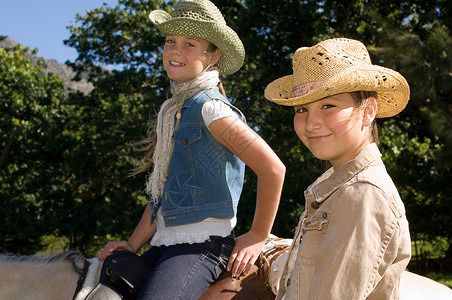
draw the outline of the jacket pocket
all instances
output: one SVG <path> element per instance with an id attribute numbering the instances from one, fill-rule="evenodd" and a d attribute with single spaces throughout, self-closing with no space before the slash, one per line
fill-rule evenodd
<path id="1" fill-rule="evenodd" d="M 329 216 L 327 212 L 318 211 L 311 216 L 306 216 L 302 219 L 301 223 L 302 237 L 294 267 L 290 277 L 290 283 L 287 290 L 288 299 L 307 299 L 309 294 L 310 284 L 315 271 L 316 261 L 316 257 L 319 248 L 322 243 L 328 226 Z"/>
<path id="2" fill-rule="evenodd" d="M 300 258 L 298 262 L 300 265 L 313 266 L 315 263 L 315 258 L 318 252 L 318 249 L 322 243 L 328 226 L 329 220 L 329 213 L 327 212 L 318 211 L 311 216 L 305 217 L 302 222 L 302 246 L 300 250 Z"/>
<path id="3" fill-rule="evenodd" d="M 324 211 L 317 211 L 316 213 L 311 216 L 313 217 L 305 217 L 302 222 L 302 228 L 303 232 L 308 231 L 316 230 L 318 231 L 322 231 L 326 229 L 328 225 L 329 219 L 329 213 Z"/>

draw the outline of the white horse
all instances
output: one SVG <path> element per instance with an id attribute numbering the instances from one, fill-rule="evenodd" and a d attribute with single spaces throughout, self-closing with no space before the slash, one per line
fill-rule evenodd
<path id="1" fill-rule="evenodd" d="M 98 282 L 102 265 L 96 257 L 87 261 L 81 253 L 76 251 L 67 251 L 56 255 L 43 258 L 32 256 L 19 257 L 12 255 L 0 255 L 0 300 L 72 300 L 84 300 L 96 286 Z M 437 300 L 452 300 L 452 290 L 441 284 L 422 276 L 405 271 L 401 279 L 401 300 L 424 300 L 428 299 Z M 211 286 L 217 285 L 215 289 L 207 290 L 201 299 L 233 299 L 238 300 L 242 299 L 251 300 L 247 292 L 246 279 L 238 284 L 230 280 L 219 280 Z M 109 299 L 104 297 L 97 297 L 92 300 Z M 240 287 L 228 286 L 217 286 L 231 284 Z M 235 291 L 229 294 L 225 291 Z M 243 299 L 241 295 L 248 295 Z M 257 276 L 256 272 L 251 276 Z"/>
<path id="2" fill-rule="evenodd" d="M 412 272 L 404 271 L 402 274 L 400 285 L 400 300 L 442 300 L 452 300 L 452 290 L 446 286 L 441 284 L 426 277 L 421 276 Z"/>
<path id="3" fill-rule="evenodd" d="M 85 258 L 80 252 L 74 251 L 67 251 L 56 255 L 47 257 L 27 256 L 0 255 L 0 300 L 50 300 L 54 299 L 65 300 L 70 300 L 74 298 L 75 292 L 80 278 L 84 279 L 82 288 L 78 293 L 76 300 L 84 299 L 95 286 L 99 279 L 101 267 L 98 258 L 89 259 L 89 264 L 85 264 Z M 84 267 L 89 265 L 89 269 Z"/>

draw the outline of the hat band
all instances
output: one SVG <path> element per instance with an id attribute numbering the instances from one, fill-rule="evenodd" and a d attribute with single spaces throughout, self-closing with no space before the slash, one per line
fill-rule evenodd
<path id="1" fill-rule="evenodd" d="M 323 84 L 328 79 L 323 79 L 318 81 L 312 82 L 304 83 L 300 85 L 294 86 L 292 89 L 292 97 L 294 98 L 303 96 L 309 93 L 316 87 L 319 85 Z"/>

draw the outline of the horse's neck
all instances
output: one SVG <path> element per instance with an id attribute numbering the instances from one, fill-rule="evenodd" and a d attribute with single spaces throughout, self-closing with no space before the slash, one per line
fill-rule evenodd
<path id="1" fill-rule="evenodd" d="M 49 299 L 72 299 L 77 284 L 78 274 L 72 270 L 71 265 L 66 262 L 59 262 L 43 264 L 41 263 L 25 263 L 10 261 L 12 262 L 2 262 L 0 269 L 0 299 L 28 299 L 32 300 Z"/>

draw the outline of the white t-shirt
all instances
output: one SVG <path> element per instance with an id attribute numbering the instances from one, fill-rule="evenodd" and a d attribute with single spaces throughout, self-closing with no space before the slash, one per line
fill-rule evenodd
<path id="1" fill-rule="evenodd" d="M 150 243 L 154 246 L 159 246 L 163 245 L 167 246 L 184 243 L 201 243 L 207 240 L 211 236 L 222 236 L 224 237 L 230 234 L 237 222 L 236 216 L 229 219 L 209 218 L 202 220 L 204 221 L 176 226 L 166 227 L 164 221 L 161 209 L 159 209 L 156 216 L 156 220 L 157 230 Z M 202 108 L 202 116 L 207 128 L 212 122 L 225 117 L 237 117 L 238 113 L 233 110 L 229 105 L 218 99 L 211 99 L 213 100 L 205 102 Z"/>

